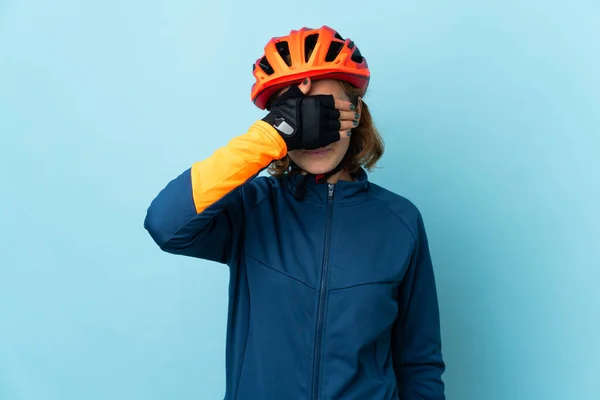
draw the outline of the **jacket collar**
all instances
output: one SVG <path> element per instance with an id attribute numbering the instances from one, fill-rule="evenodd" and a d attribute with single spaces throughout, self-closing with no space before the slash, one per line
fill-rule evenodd
<path id="1" fill-rule="evenodd" d="M 353 174 L 354 181 L 339 181 L 334 184 L 333 202 L 337 203 L 355 201 L 367 195 L 369 188 L 369 182 L 367 172 L 362 168 Z M 329 187 L 328 183 L 317 183 L 315 177 L 311 176 L 306 182 L 306 189 L 304 197 L 301 201 L 308 201 L 313 202 L 326 203 L 328 199 Z M 297 187 L 302 180 L 306 179 L 304 175 L 298 174 L 287 174 L 282 177 L 285 188 L 290 191 L 293 197 Z"/>

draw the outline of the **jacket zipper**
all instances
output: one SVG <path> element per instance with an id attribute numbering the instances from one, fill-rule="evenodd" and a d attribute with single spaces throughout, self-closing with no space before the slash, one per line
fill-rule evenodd
<path id="1" fill-rule="evenodd" d="M 328 279 L 329 257 L 332 213 L 333 209 L 332 205 L 333 201 L 334 188 L 334 184 L 328 184 L 327 216 L 326 223 L 324 254 L 320 284 L 316 334 L 315 342 L 314 355 L 312 394 L 311 399 L 318 400 L 319 396 L 321 357 L 321 351 L 323 331 L 324 313 Z"/>

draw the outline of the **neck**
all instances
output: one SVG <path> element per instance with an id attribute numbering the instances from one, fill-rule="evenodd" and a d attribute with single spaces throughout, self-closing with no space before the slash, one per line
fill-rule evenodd
<path id="1" fill-rule="evenodd" d="M 344 181 L 353 181 L 353 179 L 349 172 L 345 170 L 342 170 L 333 175 L 328 178 L 327 183 L 334 184 L 341 180 Z"/>

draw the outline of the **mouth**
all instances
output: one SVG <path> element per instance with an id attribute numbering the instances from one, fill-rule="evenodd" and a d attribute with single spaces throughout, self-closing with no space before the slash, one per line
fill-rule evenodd
<path id="1" fill-rule="evenodd" d="M 305 150 L 304 153 L 310 155 L 322 155 L 330 151 L 330 149 L 328 148 L 317 148 L 319 149 L 309 150 Z"/>

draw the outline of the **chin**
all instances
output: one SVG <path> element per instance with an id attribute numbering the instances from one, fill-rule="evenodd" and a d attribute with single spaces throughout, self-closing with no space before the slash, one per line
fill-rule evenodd
<path id="1" fill-rule="evenodd" d="M 324 174 L 330 171 L 335 168 L 336 165 L 327 164 L 326 166 L 320 165 L 316 165 L 312 164 L 301 168 L 305 171 L 311 174 L 315 175 Z"/>
<path id="2" fill-rule="evenodd" d="M 296 154 L 290 154 L 293 161 L 303 170 L 311 174 L 317 175 L 320 174 L 324 174 L 330 171 L 336 167 L 343 157 L 339 157 L 336 151 L 329 149 L 318 149 L 315 151 L 311 151 L 297 150 L 293 152 Z"/>

